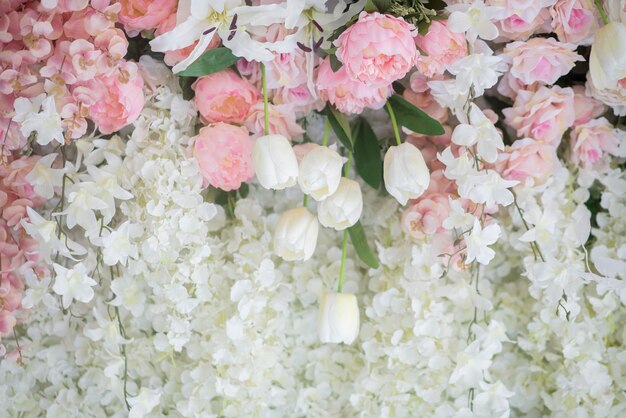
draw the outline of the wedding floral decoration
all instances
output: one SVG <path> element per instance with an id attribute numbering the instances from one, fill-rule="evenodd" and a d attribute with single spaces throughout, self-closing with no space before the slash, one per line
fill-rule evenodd
<path id="1" fill-rule="evenodd" d="M 208 0 L 0 0 L 0 401 L 8 417 L 618 417 L 626 414 L 626 133 L 626 6 L 622 0 Z"/>

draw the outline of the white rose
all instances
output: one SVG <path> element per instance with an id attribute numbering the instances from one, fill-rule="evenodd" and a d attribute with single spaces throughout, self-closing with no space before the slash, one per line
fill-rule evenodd
<path id="1" fill-rule="evenodd" d="M 343 230 L 353 225 L 357 222 L 361 215 L 363 207 L 362 193 L 359 184 L 355 181 L 342 177 L 336 192 L 321 202 L 318 207 L 318 215 L 320 223 L 324 226 L 338 230 Z"/>
<path id="2" fill-rule="evenodd" d="M 318 332 L 321 343 L 341 343 L 350 344 L 354 342 L 358 335 L 360 324 L 358 303 L 355 295 L 343 293 L 326 293 L 322 298 L 320 305 L 318 317 Z"/>
<path id="3" fill-rule="evenodd" d="M 343 159 L 338 153 L 325 146 L 316 146 L 304 156 L 300 164 L 299 170 L 298 183 L 302 191 L 312 197 L 317 201 L 323 200 L 334 193 L 338 188 L 342 174 Z"/>
<path id="4" fill-rule="evenodd" d="M 282 214 L 276 226 L 274 237 L 274 249 L 275 253 L 285 260 L 290 261 L 298 260 L 303 261 L 308 260 L 313 255 L 316 245 L 319 228 L 318 220 L 307 208 L 299 207 L 287 211 Z"/>
<path id="5" fill-rule="evenodd" d="M 387 190 L 400 204 L 405 205 L 409 199 L 414 199 L 422 195 L 428 187 L 430 179 L 429 172 L 421 152 L 413 145 L 405 142 L 399 145 L 390 147 L 385 156 L 384 161 L 384 182 Z"/>
<path id="6" fill-rule="evenodd" d="M 298 175 L 298 163 L 294 152 L 288 139 L 281 135 L 264 135 L 254 142 L 252 159 L 258 181 L 264 188 L 269 189 L 280 190 L 295 185 Z"/>

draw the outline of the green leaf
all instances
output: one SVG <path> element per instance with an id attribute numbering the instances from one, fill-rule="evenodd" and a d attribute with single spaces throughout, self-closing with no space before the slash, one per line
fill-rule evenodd
<path id="1" fill-rule="evenodd" d="M 358 222 L 348 229 L 349 235 L 356 252 L 360 259 L 371 268 L 379 268 L 379 263 L 376 256 L 372 251 L 369 245 L 363 228 L 359 220 Z"/>
<path id="2" fill-rule="evenodd" d="M 329 57 L 330 61 L 330 65 L 333 72 L 337 72 L 343 65 L 341 61 L 337 58 L 335 54 L 331 54 Z"/>
<path id="3" fill-rule="evenodd" d="M 239 194 L 242 198 L 246 198 L 248 196 L 249 192 L 249 185 L 246 183 L 242 183 L 239 189 L 238 190 Z"/>
<path id="4" fill-rule="evenodd" d="M 375 189 L 379 188 L 382 182 L 383 172 L 383 163 L 381 153 L 381 148 L 378 140 L 374 132 L 369 124 L 364 118 L 360 118 L 355 130 L 354 136 L 355 140 L 354 151 L 354 157 L 356 170 L 366 183 Z"/>
<path id="5" fill-rule="evenodd" d="M 391 0 L 372 0 L 375 5 L 378 11 L 382 13 L 386 12 L 391 6 Z"/>
<path id="6" fill-rule="evenodd" d="M 440 123 L 412 104 L 397 94 L 393 94 L 388 100 L 396 116 L 398 124 L 407 128 L 416 133 L 420 133 L 425 135 L 436 136 L 444 134 L 444 130 Z"/>
<path id="7" fill-rule="evenodd" d="M 228 47 L 218 47 L 207 51 L 199 58 L 195 61 L 185 70 L 176 74 L 179 76 L 187 76 L 198 77 L 214 73 L 231 66 L 237 62 L 238 57 L 234 56 Z"/>
<path id="8" fill-rule="evenodd" d="M 371 13 L 379 11 L 377 6 L 376 4 L 376 0 L 367 0 L 365 6 L 364 5 L 364 10 L 369 13 Z"/>
<path id="9" fill-rule="evenodd" d="M 328 119 L 333 130 L 341 142 L 349 151 L 353 152 L 354 150 L 353 146 L 354 142 L 350 125 L 346 116 L 340 112 L 332 105 L 328 104 L 324 112 L 328 118 Z"/>
<path id="10" fill-rule="evenodd" d="M 179 84 L 181 88 L 184 101 L 185 100 L 192 100 L 195 95 L 193 88 L 191 87 L 194 82 L 195 82 L 196 78 L 194 77 L 179 77 Z"/>

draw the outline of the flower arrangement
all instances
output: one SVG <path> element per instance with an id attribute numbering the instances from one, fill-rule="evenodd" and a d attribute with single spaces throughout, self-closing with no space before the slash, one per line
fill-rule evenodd
<path id="1" fill-rule="evenodd" d="M 0 7 L 0 399 L 10 417 L 201 417 L 222 416 L 501 417 L 518 416 L 619 417 L 626 407 L 626 335 L 626 130 L 626 10 L 621 0 L 483 0 L 461 1 L 421 0 L 121 0 L 3 0 Z"/>

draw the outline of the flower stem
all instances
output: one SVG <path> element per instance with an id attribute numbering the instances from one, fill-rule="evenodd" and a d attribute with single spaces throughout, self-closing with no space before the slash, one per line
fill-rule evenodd
<path id="1" fill-rule="evenodd" d="M 342 248 L 342 252 L 340 270 L 338 286 L 338 293 L 342 292 L 343 285 L 345 277 L 345 266 L 347 250 L 347 243 L 348 233 L 347 229 L 343 231 Z"/>
<path id="2" fill-rule="evenodd" d="M 596 7 L 600 14 L 603 24 L 605 25 L 609 23 L 608 20 L 606 13 L 600 1 L 601 0 L 594 0 L 594 3 Z"/>
<path id="3" fill-rule="evenodd" d="M 326 120 L 324 132 L 323 137 L 323 146 L 327 146 L 328 142 L 328 138 L 330 130 L 330 123 L 328 117 Z"/>
<path id="4" fill-rule="evenodd" d="M 345 266 L 347 250 L 347 246 L 348 232 L 346 228 L 343 233 L 342 244 L 342 252 L 340 270 L 338 286 L 338 293 L 342 292 L 343 285 L 345 277 Z M 352 153 L 349 153 L 348 160 L 345 166 L 344 176 L 348 177 L 350 172 Z"/>
<path id="5" fill-rule="evenodd" d="M 388 100 L 386 103 L 386 107 L 389 113 L 392 124 L 397 145 L 401 145 L 401 141 L 399 131 L 395 114 L 392 107 L 389 102 Z"/>
<path id="6" fill-rule="evenodd" d="M 269 117 L 268 102 L 268 98 L 266 80 L 266 68 L 264 63 L 261 63 L 262 88 L 263 94 L 264 116 L 264 125 L 265 135 L 269 135 Z"/>
<path id="7" fill-rule="evenodd" d="M 303 201 L 303 206 L 306 207 L 307 207 L 308 203 L 308 195 L 306 194 L 304 194 Z"/>

